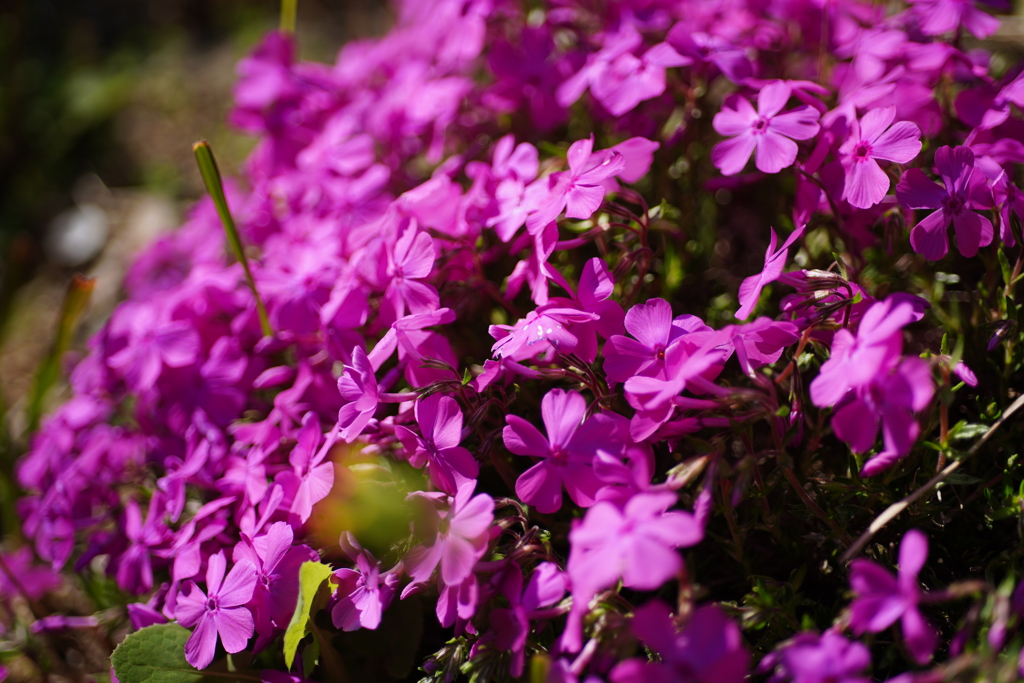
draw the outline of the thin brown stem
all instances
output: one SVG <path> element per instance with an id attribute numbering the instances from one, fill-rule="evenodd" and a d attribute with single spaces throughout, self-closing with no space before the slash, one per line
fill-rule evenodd
<path id="1" fill-rule="evenodd" d="M 910 495 L 898 502 L 891 505 L 884 511 L 870 524 L 868 528 L 844 554 L 841 559 L 843 563 L 847 562 L 858 554 L 877 532 L 913 503 L 923 497 L 957 470 L 968 459 L 976 454 L 998 428 L 1024 404 L 1024 394 L 1015 400 L 1006 410 L 1003 414 L 972 447 L 964 457 L 951 463 Z"/>

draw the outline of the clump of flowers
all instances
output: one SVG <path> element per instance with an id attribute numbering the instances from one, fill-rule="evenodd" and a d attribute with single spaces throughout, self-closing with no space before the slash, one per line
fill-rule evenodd
<path id="1" fill-rule="evenodd" d="M 268 680 L 420 680 L 546 681 L 742 681 L 753 666 L 780 681 L 868 681 L 931 666 L 905 680 L 939 680 L 946 672 L 1016 667 L 1017 640 L 976 636 L 1016 627 L 1017 606 L 987 580 L 1020 567 L 1021 552 L 1007 550 L 1022 472 L 990 441 L 984 456 L 955 444 L 982 436 L 1020 388 L 1015 289 L 1024 257 L 1009 265 L 1021 208 L 1021 67 L 962 45 L 963 30 L 987 36 L 998 19 L 967 1 L 882 6 L 864 1 L 706 4 L 684 0 L 522 3 L 511 0 L 406 0 L 387 36 L 345 45 L 334 65 L 298 61 L 294 35 L 272 32 L 239 66 L 231 122 L 260 140 L 227 203 L 245 248 L 230 258 L 214 201 L 199 201 L 184 225 L 139 256 L 125 283 L 125 300 L 69 375 L 71 399 L 46 419 L 17 470 L 25 537 L 47 566 L 105 576 L 127 597 L 133 639 L 159 628 L 189 628 L 183 656 L 199 670 L 248 650 Z M 943 540 L 939 568 L 926 571 L 927 534 L 952 539 L 971 504 L 993 540 L 984 582 L 967 555 Z M 939 499 L 915 494 L 906 516 L 871 524 L 886 505 L 914 492 L 939 470 Z M 1006 351 L 987 355 L 985 344 L 997 329 Z"/>

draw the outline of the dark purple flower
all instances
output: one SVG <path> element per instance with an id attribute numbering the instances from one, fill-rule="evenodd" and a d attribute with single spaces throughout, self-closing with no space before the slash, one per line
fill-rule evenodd
<path id="1" fill-rule="evenodd" d="M 905 173 L 897 187 L 897 200 L 906 207 L 916 209 L 935 209 L 933 213 L 918 222 L 911 232 L 911 244 L 916 251 L 930 260 L 940 260 L 948 251 L 947 229 L 951 221 L 954 227 L 959 251 L 966 257 L 974 257 L 980 247 L 990 244 L 994 235 L 993 227 L 989 219 L 976 213 L 973 209 L 988 208 L 991 202 L 985 182 L 980 173 L 975 172 L 975 154 L 969 147 L 950 148 L 946 146 L 938 149 L 935 155 L 936 167 L 944 183 L 944 187 L 931 182 L 920 169 L 912 168 Z"/>
<path id="2" fill-rule="evenodd" d="M 921 595 L 916 578 L 927 558 L 928 544 L 926 536 L 914 528 L 905 534 L 900 544 L 898 576 L 894 577 L 886 570 L 874 563 L 863 559 L 855 559 L 850 566 L 850 584 L 857 597 L 851 605 L 851 626 L 855 633 L 880 632 L 901 619 L 904 640 L 913 658 L 921 665 L 928 663 L 938 643 L 938 634 L 917 610 Z"/>
<path id="3" fill-rule="evenodd" d="M 633 631 L 647 647 L 660 655 L 661 661 L 654 663 L 638 659 L 629 659 L 617 665 L 610 675 L 611 683 L 741 683 L 748 675 L 749 655 L 744 647 L 740 630 L 717 606 L 709 605 L 698 608 L 690 617 L 686 627 L 678 633 L 667 607 L 657 600 L 647 603 L 636 611 L 632 624 Z"/>

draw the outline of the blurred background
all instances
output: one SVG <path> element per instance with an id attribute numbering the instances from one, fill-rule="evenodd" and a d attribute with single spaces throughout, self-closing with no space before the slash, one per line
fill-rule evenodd
<path id="1" fill-rule="evenodd" d="M 234 175 L 255 142 L 226 126 L 236 62 L 279 22 L 280 0 L 1 0 L 0 5 L 0 421 L 7 427 L 5 437 L 18 441 L 24 430 L 22 407 L 38 367 L 53 343 L 61 301 L 72 274 L 78 271 L 98 280 L 76 336 L 80 340 L 97 329 L 118 299 L 121 280 L 132 255 L 159 233 L 177 226 L 183 210 L 202 194 L 202 186 L 190 145 L 201 137 L 211 141 L 225 175 Z M 298 27 L 301 58 L 333 62 L 340 45 L 352 38 L 383 34 L 391 20 L 385 0 L 299 0 Z"/>

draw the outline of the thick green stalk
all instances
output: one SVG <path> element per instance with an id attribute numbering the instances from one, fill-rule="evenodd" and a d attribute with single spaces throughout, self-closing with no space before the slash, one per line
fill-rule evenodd
<path id="1" fill-rule="evenodd" d="M 296 28 L 297 4 L 298 0 L 282 0 L 281 4 L 280 27 L 281 33 L 290 35 L 294 35 Z"/>
<path id="2" fill-rule="evenodd" d="M 252 272 L 234 221 L 229 209 L 224 191 L 220 172 L 213 154 L 212 149 L 207 141 L 202 140 L 193 144 L 193 150 L 206 187 L 213 201 L 224 228 L 231 249 L 236 259 L 241 263 L 249 286 L 255 299 L 261 327 L 264 336 L 272 336 L 273 333 L 265 306 L 258 292 Z"/>

